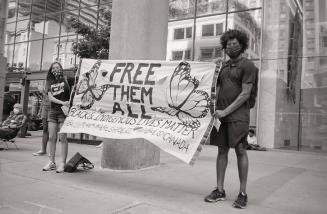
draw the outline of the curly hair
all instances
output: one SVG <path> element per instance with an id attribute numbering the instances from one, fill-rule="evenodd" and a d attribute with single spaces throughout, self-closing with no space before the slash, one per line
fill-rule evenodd
<path id="1" fill-rule="evenodd" d="M 52 68 L 54 64 L 58 64 L 62 73 L 63 76 L 63 68 L 61 64 L 57 61 L 56 61 L 51 64 L 47 74 L 47 79 L 46 77 L 47 80 L 54 79 L 55 79 L 55 77 L 51 71 L 52 71 Z"/>
<path id="2" fill-rule="evenodd" d="M 226 49 L 227 43 L 228 41 L 233 39 L 237 39 L 239 43 L 240 43 L 242 47 L 241 52 L 242 53 L 248 48 L 248 44 L 249 40 L 247 34 L 243 32 L 238 30 L 231 29 L 227 31 L 221 36 L 220 41 L 222 48 L 222 49 Z"/>

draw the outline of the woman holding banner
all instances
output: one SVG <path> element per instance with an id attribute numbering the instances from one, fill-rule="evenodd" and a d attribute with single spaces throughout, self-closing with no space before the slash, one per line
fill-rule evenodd
<path id="1" fill-rule="evenodd" d="M 64 121 L 66 117 L 65 110 L 69 108 L 70 90 L 69 84 L 64 76 L 63 72 L 63 68 L 59 62 L 55 62 L 51 64 L 51 65 L 47 75 L 47 91 L 50 103 L 50 107 L 48 113 L 49 144 L 50 149 L 49 154 L 49 162 L 43 167 L 43 171 L 56 170 L 57 173 L 63 172 L 65 166 L 68 150 L 67 134 L 61 134 L 59 135 L 62 146 L 61 151 L 61 156 L 62 160 L 60 165 L 57 167 L 55 162 L 56 144 L 58 136 L 58 132 L 62 126 Z"/>

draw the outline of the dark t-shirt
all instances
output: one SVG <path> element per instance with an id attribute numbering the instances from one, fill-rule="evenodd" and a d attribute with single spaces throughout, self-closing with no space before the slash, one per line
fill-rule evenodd
<path id="1" fill-rule="evenodd" d="M 216 105 L 216 109 L 223 110 L 231 104 L 238 96 L 242 91 L 242 84 L 246 84 L 250 83 L 255 84 L 255 81 L 258 70 L 252 62 L 245 58 L 241 58 L 234 61 L 229 60 L 225 63 L 218 78 L 217 85 L 221 86 L 220 87 Z M 240 107 L 230 114 L 223 118 L 221 118 L 221 122 L 227 122 L 242 121 L 249 122 L 250 107 L 247 101 L 240 106 Z"/>
<path id="2" fill-rule="evenodd" d="M 67 82 L 64 78 L 62 78 L 58 80 L 52 79 L 48 80 L 47 89 L 48 92 L 52 92 L 50 93 L 57 99 L 63 101 L 69 101 L 70 95 L 70 90 L 69 86 Z M 61 110 L 61 105 L 50 101 L 50 110 Z"/>

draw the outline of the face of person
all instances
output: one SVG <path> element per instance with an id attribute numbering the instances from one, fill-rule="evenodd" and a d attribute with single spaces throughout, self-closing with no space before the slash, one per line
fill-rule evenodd
<path id="1" fill-rule="evenodd" d="M 58 63 L 54 63 L 56 64 L 53 64 L 51 71 L 52 72 L 54 76 L 59 77 L 61 74 L 62 76 L 62 73 L 60 65 Z"/>
<path id="2" fill-rule="evenodd" d="M 235 37 L 234 39 L 228 40 L 226 46 L 226 53 L 231 59 L 236 58 L 241 54 L 241 51 L 242 47 L 238 40 Z"/>
<path id="3" fill-rule="evenodd" d="M 252 137 L 254 136 L 254 133 L 250 132 L 249 131 L 249 136 Z"/>
<path id="4" fill-rule="evenodd" d="M 20 113 L 20 109 L 18 108 L 14 108 L 13 111 L 14 114 L 16 114 Z"/>

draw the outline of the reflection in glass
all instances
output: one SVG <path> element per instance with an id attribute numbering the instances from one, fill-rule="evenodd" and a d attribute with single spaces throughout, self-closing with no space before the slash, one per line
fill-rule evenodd
<path id="1" fill-rule="evenodd" d="M 44 28 L 44 32 L 45 36 L 43 37 L 48 38 L 53 37 L 57 37 L 59 36 L 60 26 L 60 17 L 61 13 L 50 13 L 52 14 L 47 14 L 46 16 Z"/>
<path id="2" fill-rule="evenodd" d="M 78 16 L 79 12 L 78 10 L 73 10 L 75 11 L 71 11 L 63 12 L 61 16 L 61 36 L 66 36 L 75 34 L 74 31 L 74 30 L 71 25 L 72 24 L 72 20 L 78 20 Z"/>
<path id="3" fill-rule="evenodd" d="M 55 38 L 53 39 L 48 39 L 44 40 L 43 52 L 42 65 L 42 70 L 48 70 L 52 62 L 56 61 L 60 61 L 58 59 L 58 49 L 60 48 L 59 45 L 59 38 Z"/>
<path id="4" fill-rule="evenodd" d="M 33 0 L 32 7 L 32 14 L 35 16 L 41 16 L 45 14 L 46 8 L 46 0 Z"/>
<path id="5" fill-rule="evenodd" d="M 320 151 L 327 152 L 327 104 L 327 32 L 326 1 L 313 1 L 311 2 L 305 2 L 303 9 L 303 55 L 302 63 L 303 67 L 302 71 L 301 100 L 301 150 Z"/>
<path id="6" fill-rule="evenodd" d="M 7 21 L 8 22 L 16 21 L 15 20 L 16 14 L 17 4 L 15 0 L 9 0 L 8 3 Z"/>
<path id="7" fill-rule="evenodd" d="M 95 7 L 91 7 L 85 8 L 80 10 L 80 15 L 79 20 L 83 23 L 90 26 L 91 27 L 96 28 L 97 24 L 97 20 L 98 6 L 93 6 Z"/>
<path id="8" fill-rule="evenodd" d="M 48 0 L 46 3 L 46 12 L 47 14 L 52 13 L 60 12 L 61 10 L 61 6 L 64 5 L 64 0 L 60 0 L 50 1 Z"/>
<path id="9" fill-rule="evenodd" d="M 31 1 L 27 2 L 28 1 L 17 1 L 18 3 L 18 14 L 17 18 L 18 20 L 29 19 L 31 11 Z"/>
<path id="10" fill-rule="evenodd" d="M 29 24 L 30 24 L 29 20 L 24 20 L 17 22 L 16 34 L 16 38 L 15 41 L 16 43 L 23 42 L 28 40 L 29 32 Z"/>
<path id="11" fill-rule="evenodd" d="M 8 23 L 6 24 L 5 39 L 5 44 L 14 43 L 15 33 L 15 29 L 16 23 L 14 22 L 12 23 Z"/>
<path id="12" fill-rule="evenodd" d="M 4 56 L 7 60 L 7 64 L 8 72 L 12 72 L 12 67 L 13 55 L 14 45 L 5 45 L 4 48 Z"/>
<path id="13" fill-rule="evenodd" d="M 226 1 L 228 0 L 198 0 L 197 9 L 197 16 L 207 15 L 212 14 L 222 13 L 226 12 Z"/>
<path id="14" fill-rule="evenodd" d="M 75 10 L 79 8 L 79 1 L 81 0 L 65 0 L 64 2 L 63 0 L 62 6 L 62 10 Z"/>
<path id="15" fill-rule="evenodd" d="M 244 56 L 250 59 L 258 59 L 260 55 L 260 51 L 261 29 L 261 16 L 260 9 L 256 9 L 258 10 L 253 10 L 244 12 L 234 13 L 228 14 L 228 22 L 227 20 L 229 30 L 230 29 L 236 29 L 242 31 L 246 33 L 249 39 L 249 46 Z"/>
<path id="16" fill-rule="evenodd" d="M 40 41 L 33 41 L 28 43 L 27 63 L 27 71 L 31 72 L 40 71 L 41 60 L 42 56 L 41 54 L 42 52 L 42 40 Z"/>
<path id="17" fill-rule="evenodd" d="M 80 6 L 81 8 L 86 7 L 93 6 L 98 4 L 98 0 L 81 0 L 80 2 Z"/>
<path id="18" fill-rule="evenodd" d="M 29 44 L 25 42 L 23 43 L 16 43 L 15 46 L 14 54 L 13 67 L 12 65 L 13 72 L 23 72 L 25 68 L 26 59 L 27 55 L 27 44 Z"/>
<path id="19" fill-rule="evenodd" d="M 194 0 L 169 0 L 169 20 L 175 20 L 187 18 L 193 18 L 194 16 Z"/>
<path id="20" fill-rule="evenodd" d="M 221 51 L 220 40 L 220 36 L 224 29 L 225 24 L 226 20 L 226 15 L 213 15 L 206 17 L 198 17 L 196 20 L 196 29 L 197 29 L 195 41 L 195 53 L 194 60 L 199 61 L 215 61 L 218 59 L 224 57 Z"/>
<path id="21" fill-rule="evenodd" d="M 246 0 L 229 0 L 228 6 L 228 10 L 231 11 L 240 11 L 249 9 L 254 8 L 258 8 L 262 6 L 262 0 L 254 0 L 250 1 Z"/>

